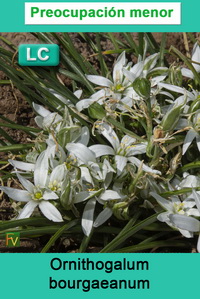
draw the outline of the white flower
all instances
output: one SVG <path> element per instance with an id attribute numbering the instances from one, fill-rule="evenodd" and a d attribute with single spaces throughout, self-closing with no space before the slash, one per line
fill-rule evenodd
<path id="1" fill-rule="evenodd" d="M 161 82 L 159 83 L 158 84 L 160 88 L 164 88 L 171 91 L 182 94 L 186 96 L 187 96 L 187 101 L 193 101 L 196 97 L 196 92 L 191 92 L 187 90 L 184 88 L 174 85 Z"/>
<path id="2" fill-rule="evenodd" d="M 24 162 L 20 161 L 14 160 L 9 159 L 8 162 L 16 169 L 18 169 L 29 172 L 33 172 L 35 168 L 35 164 L 31 163 Z"/>
<path id="3" fill-rule="evenodd" d="M 98 163 L 96 158 L 94 154 L 88 147 L 83 144 L 79 143 L 69 143 L 66 147 L 70 153 L 71 153 L 69 157 L 74 156 L 78 159 L 78 165 L 81 171 L 81 179 L 84 181 L 88 182 L 94 186 L 93 178 L 99 182 L 103 182 L 105 188 L 107 189 L 112 180 L 113 174 L 115 171 L 107 159 L 104 159 L 103 163 Z M 81 165 L 84 163 L 86 165 Z"/>
<path id="4" fill-rule="evenodd" d="M 192 64 L 195 69 L 198 72 L 196 73 L 200 73 L 200 48 L 198 44 L 199 43 L 195 43 L 194 47 L 193 47 L 191 59 L 193 61 Z M 183 76 L 188 77 L 192 79 L 194 78 L 194 75 L 192 71 L 186 68 L 182 68 L 182 70 L 181 71 Z M 195 63 L 196 62 L 198 63 Z"/>
<path id="5" fill-rule="evenodd" d="M 98 124 L 98 128 L 103 136 L 109 141 L 112 146 L 103 145 L 99 144 L 90 146 L 89 148 L 94 154 L 96 158 L 106 155 L 114 156 L 115 161 L 117 170 L 117 174 L 120 175 L 123 171 L 128 162 L 129 162 L 138 167 L 143 163 L 135 157 L 135 155 L 142 154 L 146 152 L 147 143 L 145 142 L 140 144 L 136 144 L 136 139 L 133 138 L 127 135 L 124 136 L 120 142 L 118 137 L 112 127 L 105 123 Z M 144 164 L 143 164 L 142 169 L 147 172 L 158 174 L 162 174 L 159 171 L 151 169 L 151 168 Z"/>
<path id="6" fill-rule="evenodd" d="M 98 202 L 103 205 L 108 202 L 111 201 L 118 202 L 123 201 L 126 197 L 118 191 L 112 190 L 105 190 L 101 189 L 97 191 L 83 191 L 78 193 L 74 201 L 74 203 L 79 203 L 88 200 L 85 206 L 82 217 L 82 226 L 84 234 L 88 236 L 91 233 L 92 227 L 97 227 L 101 225 L 105 222 L 111 217 L 113 213 L 111 208 L 109 207 L 105 207 L 100 213 L 94 221 L 94 214 L 95 210 L 96 202 Z"/>
<path id="7" fill-rule="evenodd" d="M 195 139 L 196 139 L 196 143 L 199 151 L 200 151 L 200 133 L 199 135 L 200 129 L 200 110 L 198 110 L 192 118 L 192 120 L 188 123 L 192 125 L 192 127 L 187 133 L 184 141 L 183 148 L 183 155 L 184 155 L 189 147 L 193 141 Z"/>
<path id="8" fill-rule="evenodd" d="M 55 222 L 59 222 L 63 221 L 62 217 L 60 213 L 54 205 L 49 202 L 49 200 L 55 200 L 59 198 L 55 191 L 59 191 L 61 187 L 61 181 L 64 176 L 64 170 L 61 165 L 54 169 L 48 178 L 48 165 L 47 161 L 44 156 L 44 151 L 39 157 L 35 166 L 34 175 L 34 184 L 33 184 L 22 176 L 18 174 L 17 175 L 20 182 L 25 189 L 26 190 L 21 190 L 8 187 L 0 187 L 0 189 L 8 195 L 11 199 L 22 202 L 27 202 L 17 218 L 19 219 L 26 218 L 30 217 L 36 207 L 38 206 L 42 213 L 50 220 Z"/>
<path id="9" fill-rule="evenodd" d="M 150 76 L 151 92 L 151 96 L 155 95 L 163 92 L 160 92 L 160 88 L 153 88 L 155 87 L 162 81 L 166 78 L 166 74 L 169 68 L 161 67 L 154 68 L 156 64 L 159 57 L 159 53 L 155 53 L 155 54 L 149 56 L 144 60 L 143 61 L 141 57 L 138 58 L 139 62 L 129 69 L 123 69 L 124 74 L 129 80 L 132 84 L 137 78 L 146 78 L 149 73 L 153 71 L 162 73 L 163 75 L 154 76 Z M 134 90 L 133 88 L 129 88 L 129 90 L 126 95 L 135 100 L 140 100 L 141 98 Z"/>
<path id="10" fill-rule="evenodd" d="M 40 115 L 35 117 L 35 121 L 38 126 L 39 127 L 45 130 L 54 130 L 58 125 L 58 124 L 62 122 L 63 118 L 57 113 L 56 112 L 52 113 L 48 110 L 42 106 L 35 103 L 33 103 L 33 106 L 34 110 Z"/>
<path id="11" fill-rule="evenodd" d="M 101 86 L 105 88 L 105 96 L 114 96 L 114 98 L 118 100 L 122 98 L 122 95 L 126 95 L 127 93 L 127 89 L 130 85 L 130 81 L 124 76 L 123 69 L 124 68 L 130 67 L 130 62 L 127 66 L 127 61 L 125 56 L 125 52 L 122 52 L 118 58 L 114 66 L 113 73 L 113 81 L 110 80 L 101 76 L 91 75 L 86 75 L 87 79 L 91 82 L 99 86 Z"/>
<path id="12" fill-rule="evenodd" d="M 117 108 L 122 111 L 126 111 L 127 106 L 132 107 L 132 100 L 129 96 L 133 92 L 129 93 L 134 89 L 130 86 L 131 82 L 128 79 L 124 74 L 123 69 L 127 69 L 131 67 L 132 63 L 127 63 L 124 51 L 118 58 L 114 66 L 113 71 L 113 81 L 110 80 L 101 76 L 93 75 L 86 75 L 87 79 L 93 83 L 97 85 L 102 87 L 102 89 L 93 94 L 90 98 L 79 101 L 76 105 L 77 110 L 80 111 L 89 107 L 92 103 L 97 102 L 101 105 L 105 104 L 109 109 L 114 110 Z"/>
<path id="13" fill-rule="evenodd" d="M 50 91 L 66 105 L 64 109 L 59 107 L 56 108 L 63 111 L 62 112 L 63 116 L 62 116 L 56 112 L 51 112 L 47 109 L 45 108 L 41 105 L 34 103 L 33 102 L 33 107 L 36 112 L 37 112 L 38 116 L 35 117 L 35 121 L 38 126 L 39 127 L 45 130 L 58 132 L 60 129 L 68 127 L 68 128 L 72 127 L 72 128 L 76 126 L 73 123 L 72 119 L 68 111 L 67 106 L 75 106 L 69 103 L 71 103 L 71 102 L 60 95 L 53 90 L 51 88 Z M 74 94 L 78 99 L 80 99 L 82 92 L 81 90 L 77 90 Z"/>
<path id="14" fill-rule="evenodd" d="M 133 67 L 131 62 L 127 63 L 124 51 L 118 58 L 114 66 L 113 73 L 113 79 L 112 81 L 108 79 L 101 76 L 91 75 L 86 76 L 88 80 L 97 85 L 102 87 L 102 89 L 95 93 L 90 98 L 79 101 L 76 105 L 77 110 L 80 111 L 89 107 L 92 103 L 97 102 L 101 105 L 105 104 L 109 109 L 114 110 L 118 109 L 122 111 L 127 111 L 127 107 L 132 107 L 133 103 L 133 100 L 139 100 L 140 96 L 136 93 L 132 85 L 136 78 L 144 78 L 153 71 L 162 73 L 164 75 L 154 77 L 150 79 L 152 89 L 151 91 L 152 95 L 156 95 L 158 93 L 158 89 L 153 88 L 161 81 L 164 80 L 166 76 L 167 68 L 157 67 L 159 68 L 154 68 L 156 64 L 159 57 L 159 53 L 154 54 L 142 60 L 142 56 L 139 56 L 138 61 Z M 144 55 L 145 57 L 146 50 Z"/>
<path id="15" fill-rule="evenodd" d="M 70 107 L 70 106 L 72 107 L 74 106 L 70 100 L 66 98 L 61 95 L 56 91 L 53 89 L 48 89 L 50 92 L 62 102 L 66 105 Z M 74 92 L 74 94 L 79 100 L 82 94 L 82 90 L 78 90 Z M 56 108 L 61 109 L 63 108 L 59 106 L 59 107 Z"/>
<path id="16" fill-rule="evenodd" d="M 197 249 L 200 254 L 200 221 L 192 217 L 190 217 L 183 215 L 170 215 L 170 220 L 173 224 L 176 227 L 180 230 L 186 230 L 191 232 L 195 232 L 199 233 L 199 235 L 197 245 Z M 193 190 L 192 194 L 194 199 L 196 203 L 197 208 L 200 214 L 200 194 L 194 190 Z M 194 216 L 196 216 L 195 214 Z M 199 216 L 198 214 L 197 216 Z"/>
<path id="17" fill-rule="evenodd" d="M 79 143 L 70 143 L 65 147 L 83 163 L 87 165 L 92 165 L 92 163 L 96 163 L 96 159 L 104 155 L 109 155 L 114 156 L 115 161 L 117 170 L 117 174 L 120 175 L 123 171 L 127 163 L 129 162 L 138 167 L 142 164 L 142 169 L 145 171 L 150 173 L 161 174 L 160 171 L 154 170 L 144 164 L 138 159 L 134 155 L 142 154 L 146 152 L 146 148 L 147 144 L 145 143 L 137 144 L 133 145 L 136 141 L 135 139 L 126 135 L 121 139 L 121 144 L 115 132 L 110 126 L 106 124 L 101 124 L 101 132 L 107 140 L 111 143 L 112 147 L 111 146 L 103 145 L 99 144 L 91 146 L 89 148 Z"/>
<path id="18" fill-rule="evenodd" d="M 172 224 L 170 216 L 173 214 L 183 215 L 188 216 L 200 216 L 200 215 L 199 211 L 195 208 L 194 209 L 195 203 L 195 201 L 190 198 L 187 199 L 182 201 L 176 196 L 171 197 L 171 200 L 167 200 L 156 193 L 151 191 L 150 195 L 151 195 L 156 199 L 160 206 L 164 208 L 167 211 L 158 215 L 157 219 L 162 222 L 166 222 L 169 226 L 174 227 L 173 222 Z M 185 230 L 179 229 L 182 234 L 186 237 L 188 237 L 188 238 L 193 236 L 190 230 Z"/>
<path id="19" fill-rule="evenodd" d="M 200 187 L 200 177 L 192 175 L 191 175 L 185 171 L 183 174 L 183 179 L 181 181 L 176 178 L 172 181 L 173 188 L 170 190 L 178 189 L 176 190 L 180 190 L 184 188 L 193 188 Z"/>

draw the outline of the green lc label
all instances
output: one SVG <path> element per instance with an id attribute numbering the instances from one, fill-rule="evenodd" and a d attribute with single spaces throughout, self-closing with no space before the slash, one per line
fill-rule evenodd
<path id="1" fill-rule="evenodd" d="M 18 49 L 19 51 L 18 59 L 19 65 L 24 66 L 57 66 L 59 63 L 59 46 L 56 44 L 21 44 Z"/>

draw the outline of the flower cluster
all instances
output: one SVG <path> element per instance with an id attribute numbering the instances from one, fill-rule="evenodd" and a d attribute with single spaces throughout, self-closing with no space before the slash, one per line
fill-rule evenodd
<path id="1" fill-rule="evenodd" d="M 200 93 L 192 87 L 192 81 L 189 88 L 181 87 L 170 78 L 176 77 L 176 71 L 184 80 L 194 80 L 193 72 L 185 68 L 178 69 L 160 66 L 160 53 L 147 56 L 146 47 L 143 56 L 138 56 L 138 60 L 135 64 L 127 60 L 125 51 L 121 53 L 114 64 L 111 78 L 94 75 L 86 75 L 87 80 L 94 84 L 98 91 L 85 98 L 82 90 L 77 90 L 74 94 L 78 102 L 74 104 L 61 96 L 52 89 L 49 91 L 56 96 L 65 106 L 56 107 L 58 112 L 51 112 L 42 106 L 35 103 L 33 107 L 37 114 L 35 121 L 41 131 L 36 137 L 34 149 L 29 153 L 24 161 L 10 160 L 22 188 L 0 187 L 11 199 L 25 203 L 17 218 L 26 218 L 39 211 L 46 217 L 55 222 L 60 222 L 66 219 L 66 212 L 71 211 L 75 217 L 80 217 L 84 234 L 89 236 L 93 227 L 98 227 L 108 220 L 112 215 L 120 220 L 126 220 L 133 216 L 138 210 L 143 210 L 150 207 L 159 212 L 158 220 L 181 232 L 186 237 L 193 237 L 193 233 L 200 232 L 200 226 L 198 218 L 200 214 L 200 179 L 198 172 L 184 173 L 184 165 L 198 160 L 200 148 Z M 192 55 L 193 67 L 199 73 L 200 48 L 196 43 Z M 200 252 L 200 240 L 197 248 Z"/>

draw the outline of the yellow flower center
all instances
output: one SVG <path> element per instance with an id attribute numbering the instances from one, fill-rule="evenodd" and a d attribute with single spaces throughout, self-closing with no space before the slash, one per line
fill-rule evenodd
<path id="1" fill-rule="evenodd" d="M 55 180 L 51 182 L 50 182 L 48 187 L 53 191 L 60 191 L 61 190 L 60 186 L 61 188 L 61 184 L 57 181 Z"/>
<path id="2" fill-rule="evenodd" d="M 184 203 L 182 203 L 178 204 L 174 203 L 174 209 L 176 213 L 184 215 L 182 214 L 185 214 L 184 207 Z"/>
<path id="3" fill-rule="evenodd" d="M 40 200 L 42 198 L 43 194 L 40 192 L 36 192 L 34 195 L 34 200 Z"/>
<path id="4" fill-rule="evenodd" d="M 125 88 L 123 88 L 125 87 L 120 84 L 116 84 L 118 85 L 115 85 L 115 90 L 118 91 L 124 91 Z"/>

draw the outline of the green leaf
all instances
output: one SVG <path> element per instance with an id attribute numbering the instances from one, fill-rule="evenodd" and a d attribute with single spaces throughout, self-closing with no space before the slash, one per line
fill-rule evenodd
<path id="1" fill-rule="evenodd" d="M 167 197 L 174 195 L 179 195 L 188 193 L 192 193 L 193 190 L 200 191 L 200 187 L 195 187 L 193 188 L 186 188 L 178 190 L 173 191 L 169 191 L 161 193 L 160 196 Z"/>
<path id="2" fill-rule="evenodd" d="M 9 128 L 23 131 L 29 134 L 34 137 L 35 137 L 35 134 L 32 134 L 32 132 L 36 132 L 37 133 L 41 132 L 41 129 L 29 127 L 24 126 L 16 124 L 10 124 L 4 123 L 0 123 L 0 127 L 7 127 Z"/>
<path id="3" fill-rule="evenodd" d="M 200 169 L 200 161 L 195 161 L 197 162 L 194 162 L 186 164 L 180 168 L 179 169 L 180 171 L 185 172 L 191 169 L 197 169 L 195 168 Z"/>
<path id="4" fill-rule="evenodd" d="M 145 229 L 145 227 L 158 220 L 157 219 L 158 214 L 155 214 L 151 216 L 140 222 L 133 227 L 126 231 L 122 234 L 120 234 L 113 239 L 110 243 L 101 250 L 102 253 L 105 253 L 113 251 L 115 248 L 119 246 L 126 240 L 142 229 Z"/>
<path id="5" fill-rule="evenodd" d="M 8 139 L 6 140 L 12 144 L 16 144 L 17 142 L 9 135 L 2 129 L 0 127 L 0 135 L 1 135 L 6 139 Z"/>
<path id="6" fill-rule="evenodd" d="M 94 119 L 100 119 L 100 120 L 104 118 L 105 116 L 106 118 L 106 113 L 103 107 L 103 105 L 102 107 L 99 103 L 95 102 L 91 104 L 88 109 L 89 116 Z"/>
<path id="7" fill-rule="evenodd" d="M 59 237 L 66 231 L 76 225 L 77 225 L 78 221 L 79 220 L 74 220 L 66 224 L 59 228 L 57 232 L 53 235 L 45 246 L 42 250 L 41 253 L 46 253 Z"/>
<path id="8" fill-rule="evenodd" d="M 35 145 L 33 143 L 31 144 L 18 144 L 5 146 L 1 146 L 0 148 L 0 152 L 17 151 L 26 150 L 31 148 Z"/>
<path id="9" fill-rule="evenodd" d="M 1 232 L 8 229 L 13 228 L 15 228 L 25 226 L 33 226 L 52 225 L 53 222 L 44 217 L 30 217 L 30 218 L 14 220 L 6 221 L 0 221 L 0 230 Z"/>
<path id="10" fill-rule="evenodd" d="M 150 242 L 146 244 L 140 244 L 132 246 L 127 247 L 113 251 L 111 252 L 114 253 L 128 253 L 137 252 L 149 249 L 155 248 L 166 247 L 166 248 L 171 247 L 188 247 L 188 243 L 183 241 L 156 241 L 154 242 Z"/>
<path id="11" fill-rule="evenodd" d="M 100 41 L 100 34 L 97 33 L 96 35 L 97 45 L 98 51 L 99 63 L 100 61 L 101 75 L 104 77 L 108 76 L 106 75 L 109 74 L 109 71 L 106 64 L 102 54 L 101 46 Z"/>
<path id="12" fill-rule="evenodd" d="M 159 64 L 161 67 L 165 66 L 165 58 L 164 54 L 165 55 L 166 39 L 167 34 L 165 32 L 161 34 L 163 35 L 162 36 L 160 48 L 160 59 Z"/>
<path id="13" fill-rule="evenodd" d="M 177 49 L 173 46 L 170 47 L 170 52 L 174 52 L 185 64 L 193 73 L 195 79 L 198 84 L 200 85 L 200 77 L 196 70 L 188 58 L 185 56 Z"/>
<path id="14" fill-rule="evenodd" d="M 84 234 L 84 236 L 79 249 L 79 253 L 83 253 L 85 252 L 92 237 L 94 232 L 94 227 L 91 231 L 89 236 L 85 236 Z"/>
<path id="15" fill-rule="evenodd" d="M 112 124 L 114 126 L 119 129 L 123 132 L 131 137 L 135 138 L 139 141 L 140 141 L 144 142 L 145 140 L 133 132 L 125 128 L 124 125 L 117 121 L 112 118 L 113 117 L 108 116 L 107 118 L 106 116 L 106 120 Z"/>
<path id="16" fill-rule="evenodd" d="M 134 49 L 136 57 L 137 56 L 139 55 L 139 50 L 137 45 L 134 40 L 132 35 L 130 34 L 132 33 L 127 32 L 129 33 L 122 33 L 122 34 L 130 47 L 133 49 Z"/>

